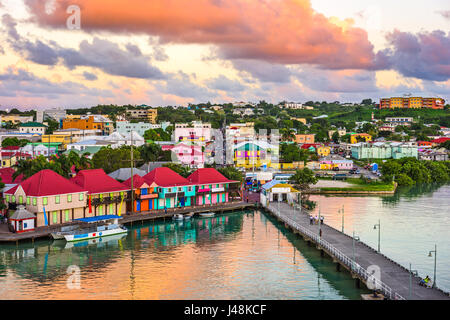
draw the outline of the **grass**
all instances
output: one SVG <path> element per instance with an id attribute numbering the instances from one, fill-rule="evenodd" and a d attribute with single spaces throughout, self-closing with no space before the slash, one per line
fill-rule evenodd
<path id="1" fill-rule="evenodd" d="M 330 187 L 320 188 L 321 191 L 376 191 L 395 191 L 394 183 L 374 182 L 367 183 L 359 178 L 347 178 L 345 181 L 355 186 L 347 187 Z"/>

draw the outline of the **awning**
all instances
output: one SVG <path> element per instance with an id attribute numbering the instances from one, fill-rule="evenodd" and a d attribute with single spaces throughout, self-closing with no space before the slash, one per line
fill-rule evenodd
<path id="1" fill-rule="evenodd" d="M 72 221 L 77 221 L 81 222 L 92 223 L 102 221 L 104 221 L 116 219 L 120 219 L 123 217 L 116 215 L 101 215 L 103 216 L 98 216 L 94 217 L 84 218 L 75 219 Z"/>

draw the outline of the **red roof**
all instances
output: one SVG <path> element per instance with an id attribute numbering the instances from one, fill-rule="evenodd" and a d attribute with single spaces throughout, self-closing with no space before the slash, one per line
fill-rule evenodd
<path id="1" fill-rule="evenodd" d="M 20 149 L 20 146 L 8 146 L 0 148 L 4 151 L 16 151 Z"/>
<path id="2" fill-rule="evenodd" d="M 133 176 L 133 188 L 140 188 L 146 181 L 140 176 L 136 174 L 134 175 Z M 130 188 L 131 188 L 131 176 L 130 178 L 123 182 L 124 185 Z"/>
<path id="3" fill-rule="evenodd" d="M 431 141 L 433 143 L 440 144 L 445 142 L 449 140 L 450 140 L 450 138 L 442 137 L 440 138 L 438 138 Z"/>
<path id="4" fill-rule="evenodd" d="M 150 185 L 154 182 L 159 186 L 165 187 L 172 186 L 177 186 L 192 185 L 188 180 L 172 170 L 167 167 L 160 167 L 154 169 L 142 178 Z"/>
<path id="5" fill-rule="evenodd" d="M 106 193 L 111 192 L 126 191 L 130 189 L 123 184 L 110 177 L 105 173 L 103 169 L 88 169 L 79 171 L 77 175 L 70 180 L 87 190 L 89 194 Z"/>
<path id="6" fill-rule="evenodd" d="M 12 177 L 15 172 L 16 171 L 12 168 L 0 168 L 0 174 L 1 182 L 5 183 L 3 184 L 8 184 L 19 183 L 23 181 L 23 174 L 20 174 L 13 182 L 13 178 Z"/>
<path id="7" fill-rule="evenodd" d="M 227 183 L 236 182 L 238 181 L 233 181 L 228 179 L 215 169 L 213 168 L 200 168 L 202 169 L 198 169 L 187 178 L 191 183 L 196 184 L 200 184 L 221 183 Z"/>
<path id="8" fill-rule="evenodd" d="M 85 191 L 84 189 L 65 178 L 53 171 L 49 169 L 45 169 L 40 171 L 13 188 L 5 192 L 7 194 L 14 194 L 18 187 L 21 186 L 27 196 L 34 196 L 38 197 L 43 196 L 57 195 L 62 194 L 77 193 Z"/>

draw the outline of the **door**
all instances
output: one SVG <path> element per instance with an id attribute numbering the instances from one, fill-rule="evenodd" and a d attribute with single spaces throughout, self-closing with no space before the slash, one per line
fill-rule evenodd
<path id="1" fill-rule="evenodd" d="M 185 205 L 185 198 L 183 197 L 180 198 L 180 203 L 183 208 Z"/>
<path id="2" fill-rule="evenodd" d="M 141 201 L 140 200 L 136 200 L 136 211 L 139 211 L 137 212 L 141 211 Z"/>

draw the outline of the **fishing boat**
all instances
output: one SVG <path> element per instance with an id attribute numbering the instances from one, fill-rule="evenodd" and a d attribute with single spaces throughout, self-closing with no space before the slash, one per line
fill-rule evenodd
<path id="1" fill-rule="evenodd" d="M 124 227 L 118 224 L 118 220 L 122 218 L 121 216 L 113 215 L 105 215 L 101 216 L 77 219 L 73 220 L 81 224 L 79 229 L 71 231 L 65 232 L 64 236 L 65 240 L 69 242 L 86 240 L 91 239 L 127 233 L 129 231 Z"/>
<path id="2" fill-rule="evenodd" d="M 202 217 L 212 217 L 216 214 L 213 212 L 206 212 L 198 214 Z"/>
<path id="3" fill-rule="evenodd" d="M 174 214 L 172 218 L 174 220 L 183 220 L 184 218 L 185 217 L 181 214 Z"/>

